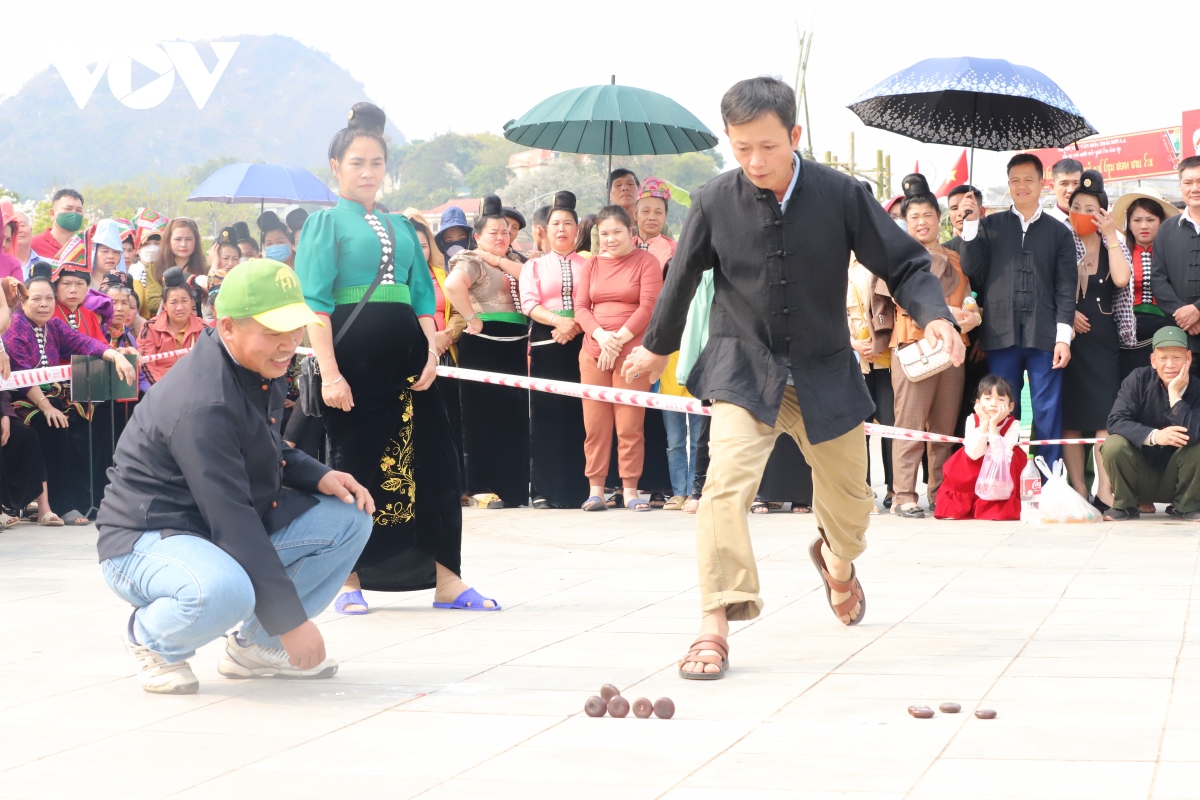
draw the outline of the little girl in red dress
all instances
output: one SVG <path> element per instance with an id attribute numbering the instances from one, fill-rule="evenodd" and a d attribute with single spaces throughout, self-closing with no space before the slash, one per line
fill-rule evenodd
<path id="1" fill-rule="evenodd" d="M 979 383 L 974 412 L 967 420 L 964 446 L 949 458 L 943 467 L 943 483 L 939 490 L 934 515 L 938 519 L 1020 520 L 1021 506 L 1019 491 L 1020 475 L 1029 459 L 1019 446 L 1020 426 L 1011 414 L 1014 407 L 1014 390 L 1004 378 L 989 374 Z M 976 496 L 976 484 L 991 435 L 1001 437 L 1011 457 L 1009 468 L 1014 490 L 1007 500 L 985 500 Z"/>

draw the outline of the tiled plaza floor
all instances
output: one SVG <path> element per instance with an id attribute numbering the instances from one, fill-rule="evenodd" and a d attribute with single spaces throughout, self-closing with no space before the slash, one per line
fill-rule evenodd
<path id="1" fill-rule="evenodd" d="M 758 621 L 734 626 L 729 677 L 711 684 L 680 681 L 674 665 L 694 636 L 698 610 L 691 516 L 662 512 L 514 511 L 466 511 L 465 576 L 506 608 L 491 614 L 432 610 L 430 593 L 368 596 L 374 610 L 367 617 L 318 619 L 340 673 L 328 681 L 228 681 L 216 674 L 217 646 L 206 647 L 191 662 L 203 685 L 196 696 L 164 697 L 142 693 L 117 637 L 129 610 L 104 586 L 94 556 L 94 531 L 21 526 L 0 534 L 0 799 L 277 798 L 607 798 L 738 799 L 821 798 L 1200 798 L 1200 613 L 1197 579 L 1200 526 L 1167 521 L 1161 513 L 1134 524 L 1048 527 L 875 518 L 859 568 L 870 603 L 864 625 L 845 629 L 834 621 L 804 549 L 816 532 L 813 518 L 780 513 L 751 519 L 767 605 Z M 582 703 L 605 682 L 616 683 L 628 698 L 671 696 L 679 711 L 672 721 L 584 717 Z M 960 701 L 965 713 L 920 721 L 906 715 L 907 705 Z M 998 719 L 983 722 L 969 713 L 978 706 L 997 709 Z"/>

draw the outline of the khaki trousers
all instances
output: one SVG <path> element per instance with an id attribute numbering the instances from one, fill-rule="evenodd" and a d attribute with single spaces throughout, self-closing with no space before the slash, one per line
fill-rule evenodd
<path id="1" fill-rule="evenodd" d="M 954 435 L 959 416 L 965 377 L 965 365 L 953 366 L 935 375 L 918 382 L 911 381 L 900 366 L 893 349 L 893 367 L 891 374 L 895 397 L 895 423 L 897 427 L 949 435 Z M 916 490 L 917 474 L 923 454 L 928 447 L 929 473 L 926 477 L 927 493 L 930 503 L 934 503 L 943 477 L 943 467 L 955 445 L 949 444 L 897 439 L 892 443 L 892 457 L 895 498 L 893 508 L 918 501 Z"/>
<path id="2" fill-rule="evenodd" d="M 865 550 L 865 534 L 875 499 L 867 483 L 867 454 L 863 425 L 833 440 L 814 445 L 808 439 L 794 389 L 786 387 L 776 426 L 768 426 L 739 406 L 723 401 L 714 402 L 710 427 L 710 464 L 697 515 L 697 548 L 703 612 L 724 608 L 730 621 L 749 620 L 758 616 L 764 604 L 759 595 L 759 579 L 748 528 L 748 514 L 778 434 L 793 436 L 813 472 L 813 508 L 819 531 L 832 551 L 843 559 L 853 559 Z"/>

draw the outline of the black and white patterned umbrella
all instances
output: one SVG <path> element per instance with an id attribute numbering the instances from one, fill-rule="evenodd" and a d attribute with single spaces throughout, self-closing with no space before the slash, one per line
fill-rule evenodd
<path id="1" fill-rule="evenodd" d="M 962 58 L 926 59 L 889 77 L 863 94 L 848 106 L 866 125 L 904 135 L 924 143 L 955 145 L 997 151 L 1006 151 L 1065 146 L 1097 132 L 1068 97 L 1054 82 L 1036 70 L 998 59 Z"/>

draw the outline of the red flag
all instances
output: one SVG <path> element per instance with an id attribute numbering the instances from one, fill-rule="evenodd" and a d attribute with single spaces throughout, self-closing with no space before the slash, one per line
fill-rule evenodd
<path id="1" fill-rule="evenodd" d="M 951 171 L 948 177 L 937 191 L 935 196 L 938 198 L 944 198 L 949 194 L 950 190 L 957 186 L 968 182 L 968 166 L 966 149 L 964 149 L 954 167 Z"/>

